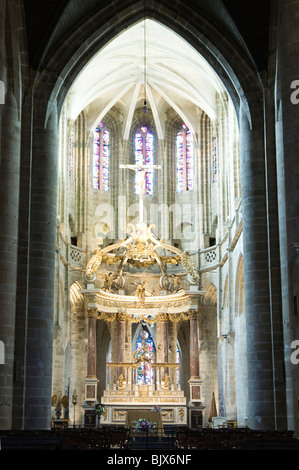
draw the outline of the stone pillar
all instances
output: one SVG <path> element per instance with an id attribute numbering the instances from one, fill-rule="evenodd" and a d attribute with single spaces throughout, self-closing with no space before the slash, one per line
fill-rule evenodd
<path id="1" fill-rule="evenodd" d="M 175 363 L 177 358 L 177 323 L 170 320 L 169 325 L 169 362 L 171 363 Z M 176 376 L 176 369 L 174 368 L 170 368 L 170 382 L 172 386 L 173 384 L 175 389 L 177 387 Z"/>
<path id="2" fill-rule="evenodd" d="M 85 382 L 85 402 L 97 402 L 97 388 L 96 365 L 96 318 L 90 316 L 88 320 L 88 344 L 87 367 L 87 376 Z"/>
<path id="3" fill-rule="evenodd" d="M 168 362 L 169 345 L 169 341 L 168 332 L 169 334 L 168 325 L 168 319 L 164 318 L 166 319 L 164 319 L 160 321 L 161 341 L 161 354 L 160 359 L 161 357 L 161 362 L 165 362 L 164 363 Z"/>
<path id="4" fill-rule="evenodd" d="M 278 195 L 275 135 L 275 113 L 273 95 L 274 97 L 274 83 L 271 82 L 265 92 L 265 107 L 266 111 L 265 116 L 266 150 L 267 211 L 268 233 L 268 246 L 269 264 L 271 268 L 269 271 L 269 295 L 270 299 L 271 327 L 273 358 L 274 407 L 275 419 L 275 427 L 278 429 L 287 429 L 286 386 L 284 368 L 284 328 L 282 318 L 282 297 L 280 248 L 278 241 L 280 238 L 279 230 L 278 199 L 281 197 L 280 190 Z"/>
<path id="5" fill-rule="evenodd" d="M 167 363 L 168 361 L 169 342 L 168 319 L 168 315 L 161 315 L 161 316 L 157 324 L 159 337 L 158 344 L 158 362 L 163 363 Z M 163 384 L 166 374 L 168 374 L 168 368 L 164 367 L 160 369 L 160 379 Z"/>
<path id="6" fill-rule="evenodd" d="M 28 268 L 28 283 L 27 306 L 26 329 L 26 346 L 24 375 L 25 379 L 24 396 L 24 429 L 46 429 L 50 427 L 53 342 L 53 334 L 55 271 L 56 214 L 57 157 L 57 112 L 55 105 L 46 127 L 36 125 L 33 130 L 30 214 Z"/>
<path id="7" fill-rule="evenodd" d="M 124 316 L 120 313 L 117 316 L 118 327 L 117 350 L 117 363 L 121 363 L 125 362 L 125 327 L 126 325 Z M 126 373 L 125 368 L 121 367 L 119 367 L 118 372 L 118 376 L 122 374 L 124 378 L 125 379 L 126 379 L 125 374 Z"/>
<path id="8" fill-rule="evenodd" d="M 276 79 L 277 77 L 276 88 L 277 92 L 275 97 L 276 111 L 277 184 L 278 191 L 280 256 L 281 270 L 282 309 L 284 326 L 284 346 L 288 428 L 294 430 L 298 434 L 299 430 L 298 421 L 298 408 L 297 403 L 299 392 L 299 370 L 297 364 L 292 364 L 290 358 L 292 350 L 291 345 L 293 340 L 298 340 L 298 323 L 297 314 L 299 294 L 299 265 L 296 251 L 299 245 L 299 235 L 298 231 L 299 223 L 299 189 L 298 185 L 299 171 L 298 161 L 299 147 L 298 137 L 299 121 L 299 56 L 298 52 L 299 36 L 298 24 L 299 14 L 299 0 L 286 0 L 278 3 L 278 45 Z"/>
<path id="9" fill-rule="evenodd" d="M 1 361 L 0 370 L 0 429 L 10 429 L 12 421 L 14 350 L 16 299 L 16 289 L 18 246 L 18 221 L 20 166 L 20 124 L 18 106 L 14 96 L 11 92 L 7 92 L 5 105 L 3 111 L 3 134 L 1 150 L 0 193 L 0 280 L 0 338 L 1 344 L 4 349 L 4 357 Z"/>
<path id="10" fill-rule="evenodd" d="M 273 386 L 273 366 L 271 328 L 271 318 L 269 294 L 269 270 L 265 174 L 264 137 L 264 119 L 262 105 L 260 109 L 256 104 L 255 109 L 252 105 L 252 126 L 250 126 L 246 115 L 241 105 L 240 116 L 240 154 L 242 201 L 243 228 L 244 269 L 247 339 L 249 415 L 249 427 L 253 429 L 275 429 L 275 420 Z"/>
<path id="11" fill-rule="evenodd" d="M 200 378 L 199 354 L 198 329 L 197 320 L 198 314 L 194 311 L 191 316 L 189 324 L 190 336 L 190 377 L 189 381 L 190 391 L 190 405 L 194 404 L 198 405 L 202 400 L 201 386 L 202 382 Z"/>
<path id="12" fill-rule="evenodd" d="M 197 319 L 197 315 L 195 314 L 194 313 L 190 319 L 190 374 L 191 378 L 199 378 L 199 363 L 198 344 L 198 340 Z"/>
<path id="13" fill-rule="evenodd" d="M 92 317 L 89 317 L 88 322 L 88 347 L 87 368 L 87 376 L 90 377 L 96 377 L 96 318 Z"/>
<path id="14" fill-rule="evenodd" d="M 3 105 L 5 101 L 5 78 L 6 74 L 5 43 L 5 38 L 6 30 L 5 26 L 6 6 L 6 2 L 1 2 L 0 7 L 0 142 L 3 140 L 1 139 L 2 133 L 2 129 L 3 109 Z M 1 153 L 0 155 L 0 162 L 1 160 Z"/>
<path id="15" fill-rule="evenodd" d="M 68 371 L 70 375 L 70 397 L 76 391 L 78 398 L 78 402 L 79 406 L 85 399 L 85 385 L 88 347 L 86 352 L 85 331 L 85 325 L 86 311 L 82 294 L 80 294 L 80 297 L 75 300 L 71 299 L 70 302 L 70 345 L 70 365 L 69 363 L 70 370 Z M 75 424 L 82 424 L 82 414 L 80 408 L 76 406 L 76 420 Z M 58 390 L 58 377 L 55 377 L 55 371 L 53 371 L 53 394 Z M 69 407 L 70 413 L 70 422 L 74 425 L 74 406 L 70 403 Z"/>

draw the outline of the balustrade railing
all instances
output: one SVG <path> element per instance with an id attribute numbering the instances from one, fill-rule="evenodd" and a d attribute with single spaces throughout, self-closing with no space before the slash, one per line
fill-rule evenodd
<path id="1" fill-rule="evenodd" d="M 74 269 L 85 269 L 87 260 L 87 255 L 86 250 L 80 248 L 70 244 L 66 242 L 61 233 L 59 231 L 57 243 L 57 248 L 61 259 L 64 264 L 69 266 Z"/>

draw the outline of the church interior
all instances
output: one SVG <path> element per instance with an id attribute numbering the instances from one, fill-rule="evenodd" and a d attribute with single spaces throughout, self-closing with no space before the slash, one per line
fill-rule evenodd
<path id="1" fill-rule="evenodd" d="M 127 449 L 141 441 L 181 449 L 223 449 L 223 435 L 229 447 L 242 449 L 299 448 L 299 363 L 298 265 L 299 232 L 298 147 L 299 111 L 299 1 L 188 0 L 175 2 L 150 0 L 105 2 L 97 0 L 3 0 L 0 5 L 0 192 L 0 252 L 0 435 L 3 448 L 38 448 Z"/>

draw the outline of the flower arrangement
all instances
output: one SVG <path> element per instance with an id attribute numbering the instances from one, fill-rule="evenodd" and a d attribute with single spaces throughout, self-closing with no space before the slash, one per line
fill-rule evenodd
<path id="1" fill-rule="evenodd" d="M 141 418 L 137 421 L 133 421 L 132 423 L 135 430 L 142 431 L 151 430 L 155 428 L 156 424 L 149 421 L 145 419 Z"/>
<path id="2" fill-rule="evenodd" d="M 153 409 L 152 410 L 152 411 L 156 411 L 157 412 L 161 411 L 161 409 L 159 405 L 154 405 Z"/>

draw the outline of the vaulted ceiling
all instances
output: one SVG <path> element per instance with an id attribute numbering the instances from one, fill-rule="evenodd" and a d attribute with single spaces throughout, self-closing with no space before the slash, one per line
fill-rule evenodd
<path id="1" fill-rule="evenodd" d="M 223 34 L 228 34 L 238 42 L 245 45 L 259 69 L 265 69 L 267 64 L 269 41 L 269 26 L 271 11 L 272 0 L 185 0 L 184 4 L 194 10 L 201 12 L 208 21 L 213 21 Z M 106 12 L 111 4 L 111 10 L 119 3 L 125 8 L 134 1 L 124 0 L 114 0 L 114 2 L 108 2 L 104 0 L 23 0 L 25 9 L 26 30 L 30 62 L 37 67 L 40 58 L 46 49 L 67 34 L 67 30 L 72 26 L 79 27 L 81 18 L 90 16 L 94 11 L 102 9 Z M 165 1 L 160 4 L 170 3 Z"/>
<path id="2" fill-rule="evenodd" d="M 142 107 L 145 99 L 148 107 L 152 111 L 158 135 L 161 140 L 164 136 L 163 126 L 160 117 L 160 112 L 172 107 L 192 131 L 193 125 L 193 120 L 196 115 L 196 107 L 202 109 L 213 120 L 216 116 L 216 93 L 222 94 L 224 89 L 217 76 L 206 61 L 180 37 L 169 29 L 152 20 L 147 20 L 140 22 L 126 30 L 113 40 L 97 54 L 83 70 L 71 88 L 69 94 L 69 102 L 70 118 L 74 120 L 82 110 L 88 107 L 88 114 L 94 121 L 89 123 L 90 127 L 96 125 L 114 105 L 121 109 L 125 118 L 123 126 L 123 139 L 128 138 L 134 111 L 137 107 Z"/>
<path id="3" fill-rule="evenodd" d="M 123 138 L 127 139 L 134 111 L 138 106 L 142 106 L 145 98 L 153 114 L 159 138 L 164 138 L 164 131 L 160 113 L 170 107 L 176 111 L 192 130 L 193 126 L 192 119 L 196 118 L 196 109 L 202 109 L 213 120 L 216 115 L 216 94 L 223 95 L 224 87 L 207 62 L 184 40 L 169 28 L 156 21 L 147 19 L 140 21 L 116 35 L 92 58 L 74 81 L 69 93 L 70 118 L 75 119 L 82 110 L 87 108 L 90 119 L 89 126 L 90 130 L 115 104 L 124 114 L 123 131 Z M 222 34 L 230 37 L 254 65 L 257 69 L 266 70 L 267 66 L 269 34 L 269 24 L 271 0 L 256 1 L 250 0 L 186 0 L 189 8 L 193 8 L 218 27 Z M 110 3 L 97 0 L 44 0 L 24 0 L 29 61 L 32 67 L 38 69 L 48 52 L 67 37 L 80 23 L 81 19 L 102 8 L 106 13 Z M 127 0 L 122 3 L 128 8 L 130 2 Z M 111 7 L 119 3 L 116 0 Z"/>

